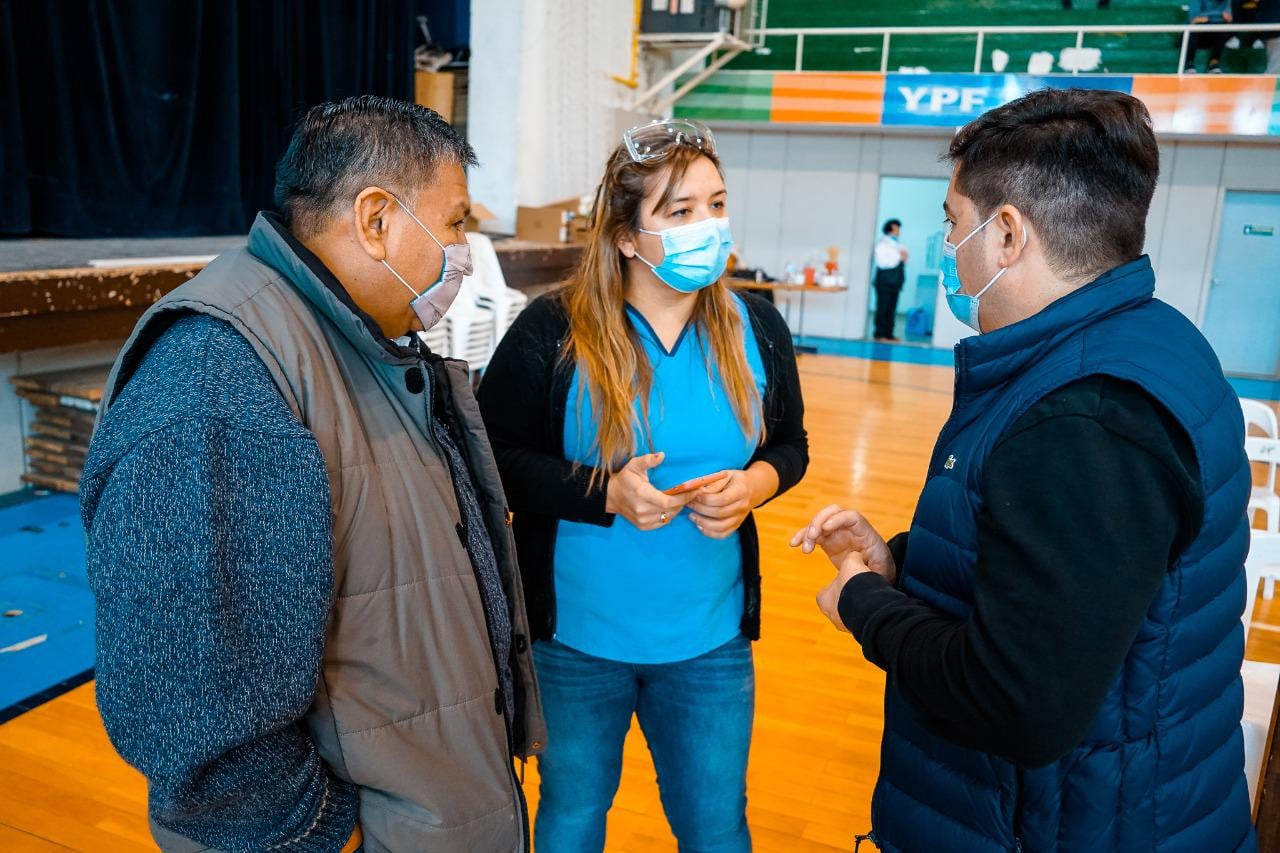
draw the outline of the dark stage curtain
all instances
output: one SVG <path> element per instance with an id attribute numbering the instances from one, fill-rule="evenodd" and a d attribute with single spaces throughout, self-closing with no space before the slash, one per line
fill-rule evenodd
<path id="1" fill-rule="evenodd" d="M 415 0 L 0 0 L 0 233 L 86 237 L 117 236 L 176 236 L 244 232 L 258 209 L 270 206 L 274 166 L 301 111 L 320 102 L 368 92 L 412 100 Z"/>
<path id="2" fill-rule="evenodd" d="M 0 0 L 0 233 L 27 233 L 30 229 L 30 205 L 27 183 L 27 162 L 21 124 L 13 23 L 9 8 L 13 0 Z"/>

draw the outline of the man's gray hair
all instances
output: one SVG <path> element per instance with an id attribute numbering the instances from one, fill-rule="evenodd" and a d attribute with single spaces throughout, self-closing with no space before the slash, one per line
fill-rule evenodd
<path id="1" fill-rule="evenodd" d="M 380 96 L 364 95 L 312 107 L 302 118 L 276 171 L 275 202 L 292 234 L 304 240 L 322 229 L 367 186 L 378 186 L 394 192 L 411 192 L 431 182 L 440 164 L 477 165 L 475 153 L 463 136 L 436 112 L 416 104 Z"/>

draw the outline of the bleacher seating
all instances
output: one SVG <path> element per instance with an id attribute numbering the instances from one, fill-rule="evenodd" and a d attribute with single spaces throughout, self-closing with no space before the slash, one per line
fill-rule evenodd
<path id="1" fill-rule="evenodd" d="M 1097 10 L 1095 0 L 1076 0 L 1072 10 L 1063 10 L 1061 0 L 859 0 L 855 2 L 831 2 L 827 0 L 791 0 L 769 4 L 767 26 L 773 28 L 936 26 L 1182 25 L 1187 22 L 1186 4 L 1164 0 L 1113 0 L 1110 9 Z M 1095 73 L 1176 73 L 1181 40 L 1178 34 L 1102 34 L 1085 34 L 1084 46 L 1101 49 L 1101 63 Z M 975 36 L 953 35 L 896 36 L 892 37 L 888 68 L 926 68 L 931 72 L 973 72 Z M 880 67 L 880 36 L 807 36 L 804 44 L 803 71 L 877 71 Z M 1077 42 L 1074 34 L 1046 35 L 1001 34 L 985 36 L 983 70 L 990 72 L 993 50 L 1008 54 L 1007 72 L 1023 74 L 1033 53 L 1048 51 L 1058 58 L 1063 48 L 1073 48 Z M 796 38 L 771 37 L 767 42 L 768 55 L 745 53 L 726 66 L 731 70 L 795 70 Z M 1250 38 L 1242 36 L 1240 48 L 1226 50 L 1221 65 L 1227 73 L 1260 73 L 1265 67 L 1265 53 Z"/>

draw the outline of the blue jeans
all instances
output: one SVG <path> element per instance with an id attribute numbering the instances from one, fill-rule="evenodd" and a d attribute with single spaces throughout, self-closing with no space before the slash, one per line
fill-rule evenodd
<path id="1" fill-rule="evenodd" d="M 746 774 L 754 710 L 754 670 L 750 643 L 740 635 L 724 645 L 695 659 L 670 664 L 634 665 L 592 657 L 553 641 L 534 644 L 534 655 L 548 730 L 547 751 L 539 757 L 540 795 L 535 828 L 536 853 L 591 853 L 604 848 L 607 815 L 619 785 L 624 741 L 635 713 L 653 756 L 663 807 L 682 853 L 747 853 L 752 847 L 746 820 Z"/>

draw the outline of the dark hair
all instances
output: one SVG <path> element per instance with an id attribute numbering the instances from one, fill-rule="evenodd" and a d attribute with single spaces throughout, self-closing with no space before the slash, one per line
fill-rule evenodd
<path id="1" fill-rule="evenodd" d="M 901 221 L 895 218 L 886 221 L 882 227 L 882 234 L 888 235 L 896 227 L 901 228 Z"/>
<path id="2" fill-rule="evenodd" d="M 1004 203 L 1017 207 L 1035 226 L 1045 247 L 1046 260 L 1058 275 L 1092 277 L 1141 255 L 1144 246 L 1146 218 L 1159 173 L 1158 148 L 1149 112 L 1140 100 L 1121 92 L 1077 89 L 1041 89 L 988 112 L 961 129 L 952 140 L 947 158 L 956 164 L 955 187 L 974 202 L 983 220 Z"/>
<path id="3" fill-rule="evenodd" d="M 291 232 L 303 239 L 323 228 L 339 206 L 350 203 L 363 189 L 375 185 L 411 193 L 432 180 L 439 164 L 455 163 L 464 167 L 477 164 L 475 153 L 464 137 L 437 113 L 420 105 L 381 96 L 364 95 L 313 106 L 301 119 L 276 170 L 275 203 Z"/>

